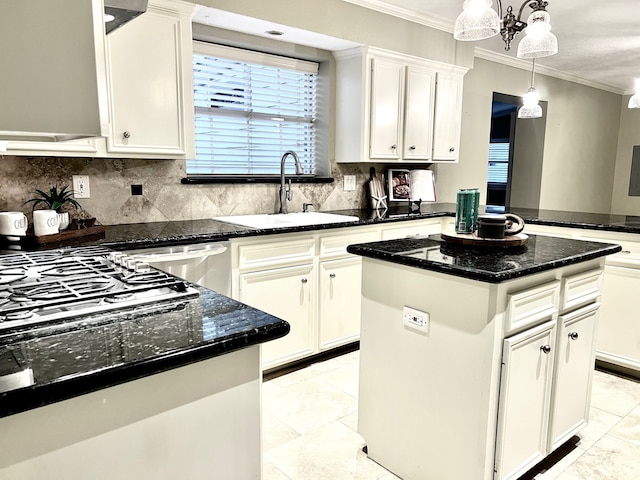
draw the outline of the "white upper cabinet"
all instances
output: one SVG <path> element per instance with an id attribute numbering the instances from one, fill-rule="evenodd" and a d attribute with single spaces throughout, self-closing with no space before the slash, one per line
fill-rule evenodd
<path id="1" fill-rule="evenodd" d="M 443 161 L 449 162 L 458 160 L 458 152 L 462 106 L 462 81 L 467 69 L 460 67 L 372 48 L 358 48 L 335 53 L 337 63 L 336 100 L 336 158 L 339 163 L 374 162 L 402 162 L 419 163 Z"/>
<path id="2" fill-rule="evenodd" d="M 96 56 L 103 60 L 98 79 L 104 86 L 104 136 L 54 142 L 25 137 L 25 141 L 9 141 L 6 153 L 13 155 L 65 156 L 136 158 L 193 158 L 195 149 L 193 118 L 192 57 L 191 15 L 196 5 L 178 0 L 150 0 L 146 12 L 127 24 L 104 37 L 102 26 L 100 42 L 96 42 Z M 73 113 L 83 101 L 68 102 L 68 111 Z M 59 118 L 68 116 L 65 109 L 57 108 Z M 64 76 L 76 77 L 77 68 Z"/>
<path id="3" fill-rule="evenodd" d="M 106 142 L 107 156 L 131 156 L 171 158 L 181 158 L 193 155 L 193 134 L 191 44 L 191 15 L 194 5 L 168 0 L 150 0 L 147 12 L 128 24 L 107 36 L 107 62 L 111 118 L 109 134 Z"/>

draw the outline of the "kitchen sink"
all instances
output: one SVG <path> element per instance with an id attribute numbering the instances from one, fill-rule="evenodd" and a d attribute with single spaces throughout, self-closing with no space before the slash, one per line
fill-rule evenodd
<path id="1" fill-rule="evenodd" d="M 320 212 L 295 212 L 297 213 L 275 214 L 260 214 L 229 216 L 214 217 L 214 220 L 258 229 L 269 228 L 282 228 L 302 226 L 329 224 L 337 223 L 354 222 L 358 221 L 360 217 Z"/>

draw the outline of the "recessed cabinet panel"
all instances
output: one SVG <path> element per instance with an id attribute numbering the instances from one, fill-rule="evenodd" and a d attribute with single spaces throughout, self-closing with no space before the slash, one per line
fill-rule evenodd
<path id="1" fill-rule="evenodd" d="M 391 61 L 379 59 L 372 59 L 371 90 L 370 146 L 370 158 L 395 159 L 400 158 L 400 140 L 402 93 L 403 64 Z"/>
<path id="2" fill-rule="evenodd" d="M 589 416 L 592 377 L 594 368 L 595 334 L 599 303 L 595 303 L 566 315 L 561 316 L 557 342 L 556 373 L 553 390 L 551 420 L 551 432 L 549 444 L 549 452 L 556 449 L 587 424 Z"/>
<path id="3" fill-rule="evenodd" d="M 406 69 L 405 108 L 403 154 L 404 159 L 430 160 L 432 152 L 433 113 L 433 107 L 435 83 L 435 72 L 429 69 L 415 66 L 408 66 Z"/>
<path id="4" fill-rule="evenodd" d="M 107 36 L 108 67 L 109 73 L 111 122 L 110 133 L 107 143 L 107 150 L 112 153 L 151 154 L 184 157 L 187 153 L 184 115 L 186 89 L 191 89 L 189 77 L 184 74 L 185 51 L 191 51 L 184 46 L 185 39 L 190 37 L 190 23 L 183 20 L 180 15 L 157 9 L 150 3 L 149 10 L 134 21 Z"/>
<path id="5" fill-rule="evenodd" d="M 548 419 L 554 363 L 556 322 L 553 320 L 504 340 L 502 374 L 500 392 L 499 421 L 497 436 L 496 463 L 498 467 L 498 480 L 516 479 L 546 456 L 547 450 Z"/>
<path id="6" fill-rule="evenodd" d="M 460 133 L 461 129 L 462 97 L 463 89 L 462 76 L 455 74 L 438 72 L 436 90 L 434 124 L 433 157 L 433 161 L 457 161 L 459 156 Z"/>

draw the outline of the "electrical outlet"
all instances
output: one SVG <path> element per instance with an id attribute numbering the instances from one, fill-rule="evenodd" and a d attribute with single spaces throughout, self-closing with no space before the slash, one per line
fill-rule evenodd
<path id="1" fill-rule="evenodd" d="M 356 187 L 356 176 L 354 175 L 345 175 L 344 178 L 344 191 L 355 191 Z"/>
<path id="2" fill-rule="evenodd" d="M 407 327 L 425 333 L 429 334 L 430 318 L 429 313 L 417 310 L 410 307 L 404 306 L 403 311 L 403 324 Z"/>
<path id="3" fill-rule="evenodd" d="M 85 198 L 90 198 L 90 190 L 89 175 L 73 175 L 72 178 L 73 188 L 74 194 L 74 198 L 78 199 Z"/>

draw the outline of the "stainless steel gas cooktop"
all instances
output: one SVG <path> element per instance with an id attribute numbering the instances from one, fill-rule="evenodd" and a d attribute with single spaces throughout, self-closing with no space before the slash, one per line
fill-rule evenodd
<path id="1" fill-rule="evenodd" d="M 78 248 L 0 255 L 0 331 L 26 328 L 38 323 L 72 318 L 94 313 L 116 310 L 138 305 L 197 297 L 200 292 L 177 278 L 152 268 L 147 264 L 119 252 L 113 252 L 102 247 L 82 247 Z"/>

